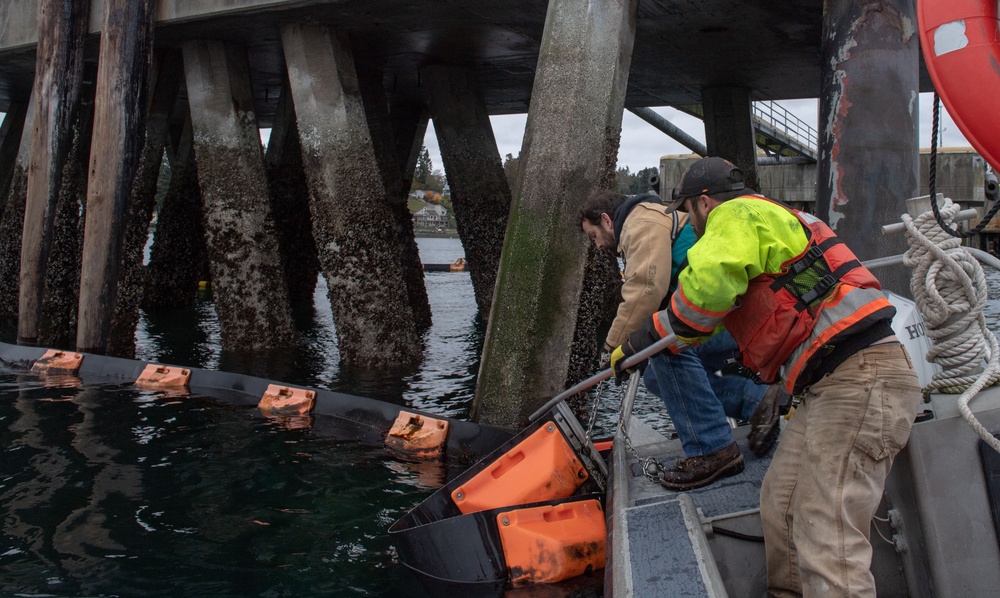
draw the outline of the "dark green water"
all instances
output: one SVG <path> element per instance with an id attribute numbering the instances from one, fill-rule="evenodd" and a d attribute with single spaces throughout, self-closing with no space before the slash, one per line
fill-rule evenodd
<path id="1" fill-rule="evenodd" d="M 205 396 L 173 398 L 123 385 L 54 388 L 35 376 L 0 368 L 0 518 L 0 596 L 426 596 L 446 594 L 428 592 L 398 560 L 386 529 L 458 471 L 446 472 L 441 463 L 415 464 L 396 460 L 380 448 L 346 441 L 335 423 L 318 418 L 311 430 L 288 430 L 261 417 L 255 408 L 233 406 Z M 298 309 L 299 347 L 251 361 L 221 354 L 214 306 L 206 296 L 194 309 L 143 317 L 137 336 L 140 360 L 242 372 L 300 385 L 316 386 L 387 401 L 453 417 L 467 416 L 483 338 L 468 274 L 428 273 L 425 278 L 435 321 L 426 338 L 425 361 L 417 371 L 398 373 L 371 372 L 341 375 L 332 318 L 322 285 L 313 306 Z M 460 243 L 453 239 L 419 239 L 425 263 L 450 263 L 463 254 Z M 608 399 L 597 428 L 608 427 L 617 405 Z M 646 408 L 656 418 L 657 407 Z"/>

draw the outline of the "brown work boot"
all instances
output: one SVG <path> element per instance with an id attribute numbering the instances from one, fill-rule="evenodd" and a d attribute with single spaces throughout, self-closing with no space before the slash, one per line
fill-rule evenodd
<path id="1" fill-rule="evenodd" d="M 691 457 L 677 460 L 674 468 L 663 471 L 660 481 L 663 487 L 673 490 L 686 490 L 701 487 L 709 484 L 719 478 L 734 475 L 744 471 L 744 458 L 736 441 L 728 446 L 708 455 Z"/>
<path id="2" fill-rule="evenodd" d="M 756 457 L 761 457 L 767 454 L 775 444 L 779 431 L 778 420 L 780 416 L 780 408 L 790 399 L 790 395 L 785 391 L 780 383 L 776 383 L 769 386 L 751 417 L 750 422 L 751 429 L 748 440 L 750 450 Z"/>

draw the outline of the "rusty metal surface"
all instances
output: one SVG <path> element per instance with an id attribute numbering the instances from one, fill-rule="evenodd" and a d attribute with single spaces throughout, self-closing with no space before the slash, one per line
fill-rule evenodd
<path id="1" fill-rule="evenodd" d="M 421 67 L 432 64 L 454 64 L 473 68 L 490 114 L 526 113 L 536 68 L 548 0 L 199 0 L 159 0 L 155 38 L 157 46 L 174 46 L 189 39 L 216 39 L 238 41 L 248 45 L 260 124 L 267 126 L 276 108 L 284 69 L 278 27 L 289 22 L 325 23 L 348 32 L 360 47 L 358 59 L 384 68 L 386 89 L 394 97 L 425 105 Z M 638 7 L 637 30 L 626 99 L 627 108 L 698 103 L 703 86 L 735 86 L 753 89 L 752 99 L 787 99 L 817 97 L 820 93 L 823 2 L 818 0 L 780 4 L 763 0 L 642 0 Z M 8 0 L 0 5 L 0 112 L 13 99 L 26 99 L 34 72 L 34 46 L 30 43 L 34 0 Z M 96 61 L 97 41 L 93 34 L 87 56 Z M 921 90 L 930 90 L 928 78 L 921 72 Z M 92 10 L 102 11 L 103 1 L 92 0 Z"/>

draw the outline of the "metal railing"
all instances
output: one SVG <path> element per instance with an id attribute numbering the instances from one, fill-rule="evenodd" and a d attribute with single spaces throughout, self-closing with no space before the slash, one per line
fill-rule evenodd
<path id="1" fill-rule="evenodd" d="M 801 144 L 815 151 L 818 146 L 818 133 L 816 129 L 797 117 L 782 106 L 773 101 L 756 101 L 752 103 L 754 116 L 769 124 L 790 139 L 797 141 Z"/>

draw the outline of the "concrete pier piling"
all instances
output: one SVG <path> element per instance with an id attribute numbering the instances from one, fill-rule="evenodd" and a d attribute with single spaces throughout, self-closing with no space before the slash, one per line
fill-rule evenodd
<path id="1" fill-rule="evenodd" d="M 8 112 L 3 125 L 8 126 L 7 120 L 11 120 L 10 129 L 3 142 L 12 143 L 16 136 L 18 140 L 18 149 L 10 168 L 9 181 L 6 188 L 2 214 L 0 214 L 0 317 L 16 318 L 18 314 L 20 266 L 21 262 L 21 244 L 27 188 L 27 182 L 34 115 L 33 102 L 29 101 Z M 15 122 L 20 130 L 20 135 L 14 136 Z"/>
<path id="2" fill-rule="evenodd" d="M 155 205 L 157 187 L 169 125 L 177 100 L 180 83 L 183 79 L 183 66 L 180 53 L 175 51 L 164 51 L 154 58 L 151 79 L 154 79 L 147 117 L 142 152 L 130 192 L 117 282 L 118 286 L 106 352 L 110 355 L 133 358 L 135 353 L 135 336 L 145 284 L 144 252 L 150 230 L 150 223 Z"/>
<path id="3" fill-rule="evenodd" d="M 304 301 L 312 301 L 320 268 L 311 226 L 308 199 L 308 188 L 302 165 L 298 131 L 290 89 L 286 83 L 282 89 L 276 113 L 272 125 L 265 158 L 272 210 L 277 228 L 282 267 L 289 293 L 289 299 L 293 304 Z"/>
<path id="4" fill-rule="evenodd" d="M 823 70 L 820 108 L 819 151 L 816 211 L 848 244 L 862 260 L 901 253 L 906 249 L 905 239 L 898 235 L 886 236 L 879 231 L 882 224 L 896 221 L 906 212 L 905 199 L 919 195 L 919 153 L 918 132 L 919 50 L 914 3 L 907 0 L 883 0 L 871 3 L 859 3 L 847 0 L 833 0 L 826 3 L 823 27 L 822 64 L 829 66 Z M 897 293 L 909 295 L 909 276 L 903 268 L 895 272 L 879 272 L 884 285 Z"/>
<path id="5" fill-rule="evenodd" d="M 158 130 L 161 140 L 147 140 L 146 122 L 149 74 L 153 47 L 153 12 L 155 3 L 151 0 L 105 0 L 95 103 L 95 111 L 87 193 L 86 223 L 84 237 L 76 345 L 79 351 L 94 353 L 106 353 L 119 289 L 119 274 L 129 272 L 135 267 L 122 267 L 123 255 L 134 260 L 141 257 L 141 251 L 124 245 L 130 216 L 141 219 L 145 213 L 147 227 L 149 208 L 134 206 L 133 188 L 138 196 L 142 182 L 136 180 L 147 141 L 157 144 L 162 154 L 162 126 Z M 140 232 L 135 232 L 133 244 L 144 244 Z M 131 319 L 133 331 L 137 315 Z M 119 321 L 127 328 L 129 322 Z"/>
<path id="6" fill-rule="evenodd" d="M 416 159 L 414 155 L 414 164 L 401 164 L 395 136 L 381 69 L 370 66 L 366 68 L 358 68 L 359 87 L 377 164 L 383 179 L 387 202 L 392 218 L 392 231 L 402 273 L 409 305 L 418 333 L 428 329 L 432 322 L 432 315 L 424 281 L 423 268 L 415 238 L 412 216 L 408 207 L 408 194 Z M 410 173 L 404 177 L 404 170 Z"/>
<path id="7" fill-rule="evenodd" d="M 44 289 L 52 242 L 57 203 L 62 186 L 63 172 L 73 141 L 73 127 L 79 115 L 84 71 L 83 51 L 90 5 L 90 0 L 74 0 L 70 2 L 47 1 L 39 3 L 38 33 L 35 76 L 32 97 L 35 118 L 32 130 L 23 232 L 22 238 L 31 241 L 22 243 L 19 298 L 18 341 L 25 344 L 38 343 Z"/>
<path id="8" fill-rule="evenodd" d="M 191 305 L 196 299 L 199 282 L 210 278 L 203 220 L 203 209 L 198 183 L 197 168 L 194 157 L 190 117 L 186 112 L 180 119 L 182 124 L 179 130 L 172 131 L 166 152 L 170 171 L 168 186 L 158 215 L 155 235 L 146 272 L 142 306 L 145 310 L 161 310 Z"/>
<path id="9" fill-rule="evenodd" d="M 183 43 L 183 54 L 200 191 L 205 215 L 206 235 L 215 301 L 219 315 L 223 349 L 229 351 L 251 351 L 291 346 L 294 342 L 288 293 L 281 268 L 275 225 L 270 211 L 262 148 L 255 116 L 246 55 L 241 46 L 212 41 L 193 41 Z"/>
<path id="10" fill-rule="evenodd" d="M 709 156 L 718 156 L 728 159 L 743 170 L 748 186 L 754 189 L 760 188 L 757 172 L 757 151 L 753 126 L 750 89 L 741 87 L 708 87 L 701 90 L 706 138 L 706 148 Z"/>
<path id="11" fill-rule="evenodd" d="M 474 402 L 473 417 L 482 422 L 512 428 L 520 426 L 532 411 L 565 388 L 587 251 L 587 240 L 578 229 L 576 210 L 596 186 L 610 186 L 615 169 L 636 21 L 636 0 L 613 0 L 587 4 L 574 0 L 550 0 L 521 153 L 522 173 L 513 199 Z"/>
<path id="12" fill-rule="evenodd" d="M 24 129 L 27 107 L 27 103 L 14 103 L 7 111 L 0 128 L 0 214 L 2 214 L 10 187 L 17 165 L 18 153 L 21 145 L 22 133 Z"/>
<path id="13" fill-rule="evenodd" d="M 484 319 L 489 316 L 511 201 L 511 193 L 484 101 L 475 84 L 474 73 L 468 68 L 437 65 L 424 68 L 421 73 L 426 82 L 430 108 L 452 197 L 458 232 L 461 237 L 479 311 Z"/>
<path id="14" fill-rule="evenodd" d="M 386 191 L 365 113 L 353 57 L 347 38 L 324 27 L 298 24 L 282 26 L 281 36 L 298 121 L 305 173 L 309 182 L 314 234 L 327 283 L 340 347 L 341 360 L 344 365 L 399 367 L 417 364 L 422 354 L 419 338 L 409 301 Z"/>

